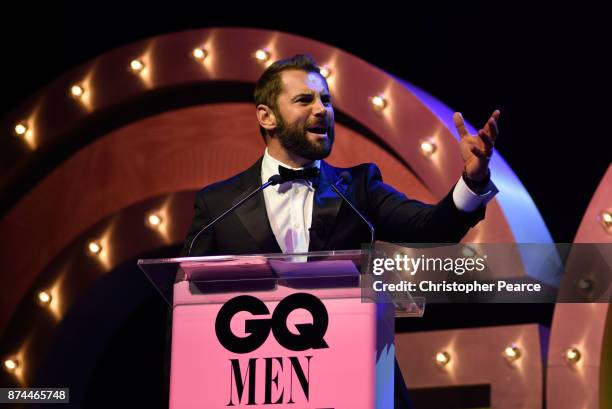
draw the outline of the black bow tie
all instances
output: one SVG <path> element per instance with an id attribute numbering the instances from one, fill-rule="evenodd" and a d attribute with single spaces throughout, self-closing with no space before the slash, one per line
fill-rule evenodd
<path id="1" fill-rule="evenodd" d="M 282 179 L 281 183 L 283 183 L 295 180 L 307 180 L 305 181 L 316 179 L 319 177 L 319 168 L 315 167 L 312 167 L 299 170 L 294 170 L 279 166 L 279 173 Z"/>

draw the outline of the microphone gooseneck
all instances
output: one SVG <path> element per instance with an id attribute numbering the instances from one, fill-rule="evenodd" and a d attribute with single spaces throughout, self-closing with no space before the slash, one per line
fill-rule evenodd
<path id="1" fill-rule="evenodd" d="M 244 203 L 256 194 L 271 185 L 277 185 L 282 181 L 282 177 L 278 174 L 277 174 L 270 177 L 267 182 L 266 182 L 250 193 L 235 204 L 227 210 L 213 220 L 201 229 L 198 232 L 193 238 L 190 243 L 188 252 L 186 257 L 189 257 L 191 253 L 193 245 L 198 237 L 218 222 L 234 211 Z"/>
<path id="2" fill-rule="evenodd" d="M 349 171 L 344 171 L 340 173 L 338 178 L 331 186 L 332 190 L 344 201 L 349 205 L 352 209 L 363 221 L 368 227 L 370 231 L 371 239 L 370 244 L 372 248 L 375 239 L 375 230 L 373 225 L 341 191 L 337 187 L 338 184 L 343 183 L 349 183 L 351 178 Z"/>
<path id="3" fill-rule="evenodd" d="M 331 186 L 332 190 L 346 202 L 351 208 L 363 221 L 368 227 L 370 231 L 370 249 L 368 252 L 366 264 L 367 267 L 365 271 L 366 275 L 371 273 L 373 250 L 374 250 L 375 232 L 374 226 L 372 224 L 357 208 L 337 187 L 340 183 L 344 183 L 349 184 L 351 177 L 349 171 L 344 171 L 340 173 L 338 178 Z"/>

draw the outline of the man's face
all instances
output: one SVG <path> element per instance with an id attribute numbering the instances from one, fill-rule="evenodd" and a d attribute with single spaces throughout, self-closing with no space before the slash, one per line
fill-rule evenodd
<path id="1" fill-rule="evenodd" d="M 290 70 L 281 72 L 282 89 L 277 100 L 277 119 L 276 136 L 284 149 L 293 154 L 306 159 L 315 160 L 326 158 L 330 154 L 334 139 L 334 113 L 331 101 L 331 97 L 325 81 L 321 75 L 313 72 L 309 73 L 301 70 Z"/>

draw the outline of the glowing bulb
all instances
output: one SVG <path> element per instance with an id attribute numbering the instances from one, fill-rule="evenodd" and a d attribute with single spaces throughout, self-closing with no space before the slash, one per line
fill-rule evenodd
<path id="1" fill-rule="evenodd" d="M 381 111 L 385 109 L 387 105 L 387 102 L 385 98 L 381 95 L 376 95 L 378 96 L 371 97 L 370 101 L 375 110 L 379 110 Z"/>
<path id="2" fill-rule="evenodd" d="M 99 254 L 102 250 L 102 246 L 98 243 L 99 242 L 93 241 L 88 244 L 88 249 L 91 254 Z"/>
<path id="3" fill-rule="evenodd" d="M 208 56 L 208 55 L 207 51 L 203 48 L 194 48 L 192 52 L 193 57 L 197 60 L 202 61 Z"/>
<path id="4" fill-rule="evenodd" d="M 14 130 L 16 135 L 21 136 L 25 135 L 28 130 L 27 126 L 22 123 L 17 123 L 19 124 L 15 125 Z"/>
<path id="5" fill-rule="evenodd" d="M 19 361 L 15 358 L 9 358 L 4 361 L 4 365 L 6 369 L 10 372 L 12 372 L 19 367 Z"/>
<path id="6" fill-rule="evenodd" d="M 585 278 L 581 278 L 578 280 L 577 285 L 578 291 L 584 294 L 588 294 L 594 290 L 595 283 L 593 281 L 591 277 L 587 277 Z"/>
<path id="7" fill-rule="evenodd" d="M 140 60 L 139 59 L 135 59 L 130 62 L 129 67 L 133 72 L 141 72 L 145 67 L 144 63 Z"/>
<path id="8" fill-rule="evenodd" d="M 332 72 L 330 67 L 326 65 L 319 68 L 319 70 L 320 74 L 326 79 L 330 77 Z"/>
<path id="9" fill-rule="evenodd" d="M 574 347 L 571 347 L 566 350 L 564 355 L 568 363 L 572 364 L 573 365 L 577 364 L 580 361 L 581 357 L 581 351 Z"/>
<path id="10" fill-rule="evenodd" d="M 50 303 L 52 299 L 51 295 L 47 292 L 45 291 L 41 291 L 40 293 L 39 291 L 38 297 L 39 301 L 45 304 L 49 304 Z"/>
<path id="11" fill-rule="evenodd" d="M 521 350 L 514 344 L 512 344 L 505 348 L 503 353 L 505 358 L 511 363 L 517 360 L 521 357 Z"/>
<path id="12" fill-rule="evenodd" d="M 610 229 L 611 227 L 612 229 L 612 213 L 608 211 L 606 211 L 601 214 L 601 216 L 602 222 L 606 228 Z"/>
<path id="13" fill-rule="evenodd" d="M 445 351 L 441 351 L 436 354 L 435 359 L 437 365 L 441 367 L 445 367 L 450 361 L 451 357 L 449 353 Z"/>
<path id="14" fill-rule="evenodd" d="M 147 217 L 146 221 L 149 226 L 155 228 L 159 227 L 162 223 L 163 219 L 159 214 L 155 213 L 150 213 Z"/>
<path id="15" fill-rule="evenodd" d="M 269 60 L 270 58 L 270 53 L 268 50 L 264 49 L 258 49 L 255 53 L 254 55 L 257 60 L 261 62 L 265 62 Z"/>
<path id="16" fill-rule="evenodd" d="M 158 215 L 154 214 L 153 214 L 149 216 L 148 220 L 150 224 L 156 226 L 160 224 L 161 223 L 161 219 Z"/>
<path id="17" fill-rule="evenodd" d="M 83 96 L 84 92 L 83 86 L 77 85 L 76 84 L 72 86 L 70 90 L 72 96 L 78 98 Z"/>
<path id="18" fill-rule="evenodd" d="M 436 152 L 437 147 L 435 143 L 431 141 L 425 140 L 420 142 L 420 147 L 422 154 L 429 157 L 430 156 L 434 153 Z"/>

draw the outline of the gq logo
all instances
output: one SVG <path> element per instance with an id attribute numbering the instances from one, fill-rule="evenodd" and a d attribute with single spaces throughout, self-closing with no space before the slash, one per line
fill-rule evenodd
<path id="1" fill-rule="evenodd" d="M 329 348 L 323 338 L 328 326 L 328 315 L 324 304 L 315 296 L 305 293 L 296 293 L 287 297 L 280 302 L 274 311 L 271 318 L 253 319 L 245 320 L 245 332 L 250 335 L 243 337 L 238 337 L 231 331 L 230 324 L 232 319 L 238 312 L 245 311 L 257 316 L 269 315 L 270 311 L 262 301 L 255 297 L 246 295 L 236 297 L 225 303 L 218 313 L 215 324 L 216 335 L 220 343 L 228 350 L 235 353 L 249 353 L 259 348 L 267 339 L 271 330 L 278 343 L 289 350 L 298 351 L 303 351 L 311 348 L 316 349 Z M 313 324 L 295 324 L 299 334 L 293 334 L 287 327 L 287 319 L 290 313 L 297 309 L 305 309 L 310 313 L 313 319 Z"/>

